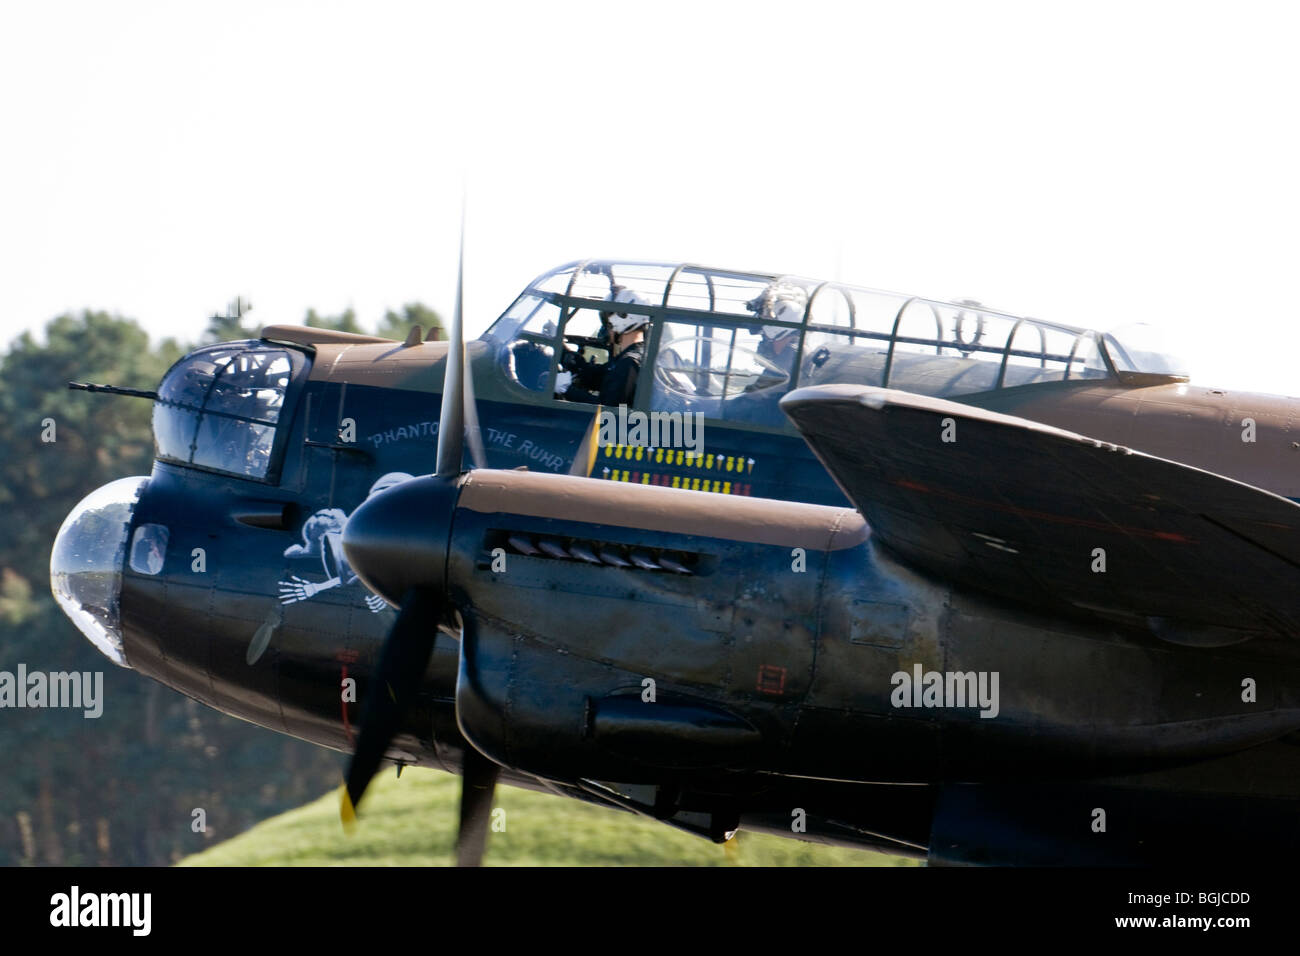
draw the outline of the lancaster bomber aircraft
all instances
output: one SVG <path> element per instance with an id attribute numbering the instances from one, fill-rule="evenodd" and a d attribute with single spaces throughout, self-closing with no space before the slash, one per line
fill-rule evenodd
<path id="1" fill-rule="evenodd" d="M 464 345 L 459 294 L 449 341 L 426 341 L 418 328 L 403 342 L 293 326 L 266 326 L 259 339 L 204 347 L 179 360 L 154 391 L 112 389 L 153 399 L 156 458 L 151 476 L 124 478 L 89 494 L 67 518 L 52 549 L 51 584 L 64 611 L 104 654 L 223 712 L 353 755 L 343 805 L 348 813 L 384 760 L 463 774 L 460 862 L 481 860 L 496 780 L 640 813 L 720 842 L 741 827 L 964 864 L 1111 864 L 1263 856 L 1300 849 L 1300 644 L 1300 401 L 1192 386 L 1178 361 L 1137 339 L 989 310 L 777 274 L 594 259 L 559 267 L 534 280 L 479 340 Z M 613 310 L 645 320 L 644 357 L 630 402 L 618 411 L 571 399 L 565 372 L 612 359 L 606 330 Z M 657 446 L 628 421 L 662 424 Z"/>

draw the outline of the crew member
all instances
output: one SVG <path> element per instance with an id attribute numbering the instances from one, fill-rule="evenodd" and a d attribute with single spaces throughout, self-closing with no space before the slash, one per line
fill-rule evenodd
<path id="1" fill-rule="evenodd" d="M 784 326 L 764 325 L 762 329 L 763 336 L 756 353 L 774 365 L 789 378 L 793 377 L 793 368 L 798 349 L 799 329 Z M 785 319 L 789 313 L 795 321 L 799 320 L 802 316 L 795 308 L 782 305 L 778 310 L 776 318 Z"/>
<path id="2" fill-rule="evenodd" d="M 798 350 L 800 328 L 785 325 L 765 324 L 761 326 L 762 338 L 757 349 L 757 355 L 770 365 L 749 389 L 754 390 L 791 382 L 794 376 L 794 365 Z M 802 324 L 807 303 L 807 293 L 801 286 L 779 281 L 766 288 L 765 292 L 750 303 L 750 307 L 769 323 L 774 321 Z"/>
<path id="3" fill-rule="evenodd" d="M 556 395 L 566 400 L 607 406 L 630 405 L 634 399 L 638 377 L 645 355 L 644 335 L 650 318 L 644 313 L 611 311 L 601 313 L 602 322 L 606 324 L 610 348 L 610 359 L 605 363 L 580 362 L 573 372 L 561 372 L 556 378 Z M 612 291 L 610 302 L 644 307 L 650 304 L 634 291 L 616 286 Z"/>

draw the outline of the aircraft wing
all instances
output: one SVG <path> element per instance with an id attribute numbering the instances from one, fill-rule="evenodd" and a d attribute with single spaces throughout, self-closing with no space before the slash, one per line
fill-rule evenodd
<path id="1" fill-rule="evenodd" d="M 1069 607 L 1144 624 L 1175 643 L 1218 644 L 1266 631 L 1290 637 L 1300 633 L 1300 506 L 1280 496 L 1215 474 L 1016 417 L 906 392 L 861 386 L 821 386 L 794 390 L 780 403 L 823 464 L 871 525 L 874 537 L 911 565 L 954 583 L 1023 603 L 1059 610 Z"/>

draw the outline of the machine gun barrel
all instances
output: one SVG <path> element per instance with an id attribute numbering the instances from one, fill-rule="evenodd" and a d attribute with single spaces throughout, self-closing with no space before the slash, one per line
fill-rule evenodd
<path id="1" fill-rule="evenodd" d="M 68 382 L 68 388 L 74 390 L 84 390 L 90 392 L 101 392 L 155 400 L 159 397 L 157 391 L 110 385 L 88 383 Z"/>

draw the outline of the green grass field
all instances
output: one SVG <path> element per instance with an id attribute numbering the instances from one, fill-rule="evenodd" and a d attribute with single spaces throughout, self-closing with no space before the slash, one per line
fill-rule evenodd
<path id="1" fill-rule="evenodd" d="M 491 833 L 485 864 L 513 866 L 661 866 L 665 865 L 820 866 L 914 865 L 910 859 L 820 845 L 743 831 L 725 848 L 648 819 L 559 797 L 501 785 L 496 792 L 496 807 L 504 810 L 504 831 Z M 398 780 L 391 771 L 374 780 L 362 805 L 359 823 L 351 834 L 345 833 L 339 818 L 339 795 L 336 790 L 304 806 L 269 819 L 242 834 L 182 860 L 179 865 L 226 866 L 300 865 L 305 866 L 396 866 L 451 865 L 459 796 L 459 777 L 437 771 L 408 768 Z"/>

